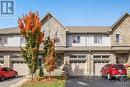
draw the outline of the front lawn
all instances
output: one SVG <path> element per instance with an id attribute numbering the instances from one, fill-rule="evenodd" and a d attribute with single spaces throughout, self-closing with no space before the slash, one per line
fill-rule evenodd
<path id="1" fill-rule="evenodd" d="M 42 80 L 40 81 L 29 81 L 27 82 L 23 85 L 20 87 L 65 87 L 65 80 Z"/>

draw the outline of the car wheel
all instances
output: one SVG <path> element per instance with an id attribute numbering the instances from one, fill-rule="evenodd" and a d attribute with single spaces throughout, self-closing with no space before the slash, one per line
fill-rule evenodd
<path id="1" fill-rule="evenodd" d="M 107 74 L 107 79 L 110 80 L 111 78 L 110 74 Z"/>
<path id="2" fill-rule="evenodd" d="M 126 79 L 126 77 L 121 76 L 117 78 L 119 79 L 117 80 L 121 81 L 125 81 Z"/>
<path id="3" fill-rule="evenodd" d="M 18 73 L 15 73 L 14 77 L 17 78 L 18 77 Z"/>
<path id="4" fill-rule="evenodd" d="M 3 81 L 5 80 L 5 77 L 3 76 L 2 75 L 0 80 Z"/>

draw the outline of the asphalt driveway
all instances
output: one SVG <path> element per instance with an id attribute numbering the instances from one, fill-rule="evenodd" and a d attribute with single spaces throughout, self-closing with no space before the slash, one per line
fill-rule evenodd
<path id="1" fill-rule="evenodd" d="M 106 78 L 98 77 L 74 77 L 76 78 L 72 78 L 68 80 L 67 79 L 66 86 L 67 87 L 130 87 L 130 80 L 129 80 L 122 82 L 115 80 L 107 80 Z"/>
<path id="2" fill-rule="evenodd" d="M 8 87 L 20 81 L 21 79 L 22 81 L 23 76 L 20 76 L 16 78 L 10 78 L 3 81 L 0 81 L 0 87 Z"/>

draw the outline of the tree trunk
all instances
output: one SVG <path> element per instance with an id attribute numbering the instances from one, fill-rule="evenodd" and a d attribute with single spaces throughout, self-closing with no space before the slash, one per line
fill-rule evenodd
<path id="1" fill-rule="evenodd" d="M 33 80 L 33 73 L 31 73 L 31 80 Z"/>
<path id="2" fill-rule="evenodd" d="M 51 72 L 49 72 L 49 81 L 51 78 Z"/>

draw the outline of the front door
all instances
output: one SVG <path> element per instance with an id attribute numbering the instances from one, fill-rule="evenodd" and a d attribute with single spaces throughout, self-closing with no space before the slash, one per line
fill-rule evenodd
<path id="1" fill-rule="evenodd" d="M 61 67 L 64 63 L 64 54 L 60 53 L 57 53 L 56 56 L 56 62 L 57 68 L 61 68 Z"/>

